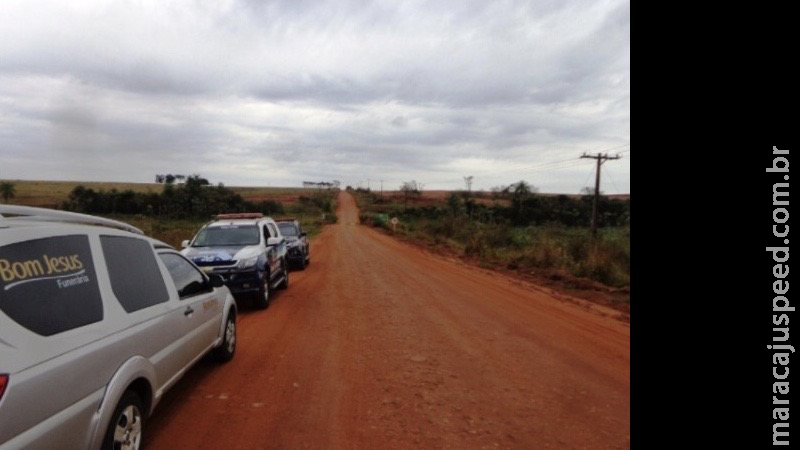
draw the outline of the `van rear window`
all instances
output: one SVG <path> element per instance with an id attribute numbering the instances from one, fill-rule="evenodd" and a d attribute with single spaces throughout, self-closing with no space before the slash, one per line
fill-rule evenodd
<path id="1" fill-rule="evenodd" d="M 48 336 L 101 321 L 103 317 L 103 307 L 91 254 L 88 237 L 84 235 L 69 235 L 25 241 L 0 247 L 0 310 L 18 324 L 39 335 Z"/>
<path id="2" fill-rule="evenodd" d="M 136 238 L 102 235 L 100 239 L 113 291 L 124 310 L 129 313 L 169 301 L 169 294 L 158 266 L 152 245 L 147 241 Z"/>

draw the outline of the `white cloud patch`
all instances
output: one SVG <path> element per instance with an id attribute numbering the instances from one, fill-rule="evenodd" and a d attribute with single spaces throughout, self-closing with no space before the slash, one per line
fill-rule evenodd
<path id="1" fill-rule="evenodd" d="M 431 188 L 462 188 L 464 175 L 475 175 L 474 189 L 525 179 L 547 192 L 579 192 L 592 163 L 575 159 L 584 151 L 596 151 L 628 144 L 630 135 L 629 4 L 627 0 L 589 1 L 474 2 L 354 1 L 4 1 L 0 10 L 0 178 L 148 181 L 161 172 L 197 173 L 233 185 L 297 185 L 304 179 L 339 179 L 346 183 L 384 179 L 388 188 L 413 177 Z M 629 192 L 629 152 L 623 160 L 612 162 L 614 178 L 604 191 Z"/>

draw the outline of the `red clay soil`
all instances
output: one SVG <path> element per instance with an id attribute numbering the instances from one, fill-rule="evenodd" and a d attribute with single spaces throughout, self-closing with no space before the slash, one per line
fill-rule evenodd
<path id="1" fill-rule="evenodd" d="M 147 425 L 146 449 L 364 449 L 447 448 L 458 449 L 629 448 L 630 415 L 630 328 L 622 322 L 555 299 L 542 290 L 526 288 L 516 280 L 441 258 L 358 224 L 358 212 L 352 197 L 343 191 L 338 198 L 339 224 L 327 227 L 312 243 L 312 264 L 304 271 L 291 273 L 289 290 L 277 293 L 269 310 L 258 311 L 243 307 L 239 319 L 238 350 L 234 360 L 222 366 L 205 361 L 191 370 L 164 398 Z"/>

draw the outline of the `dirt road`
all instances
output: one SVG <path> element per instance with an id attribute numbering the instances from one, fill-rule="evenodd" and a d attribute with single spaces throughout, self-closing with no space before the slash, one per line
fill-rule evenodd
<path id="1" fill-rule="evenodd" d="M 445 448 L 462 449 L 629 448 L 629 326 L 523 286 L 516 281 L 429 254 L 358 224 L 358 212 L 351 195 L 342 192 L 339 198 L 339 224 L 327 227 L 312 244 L 312 264 L 304 271 L 291 273 L 289 290 L 278 293 L 267 311 L 242 310 L 240 317 L 238 353 L 233 361 L 223 367 L 205 361 L 190 371 L 162 401 L 149 424 L 146 449 L 340 449 Z"/>

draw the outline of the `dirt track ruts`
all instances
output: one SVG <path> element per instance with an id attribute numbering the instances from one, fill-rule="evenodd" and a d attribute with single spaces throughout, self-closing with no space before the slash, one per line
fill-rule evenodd
<path id="1" fill-rule="evenodd" d="M 148 424 L 145 449 L 246 449 L 523 448 L 629 448 L 630 421 L 629 369 L 630 337 L 628 325 L 553 298 L 503 276 L 435 256 L 358 224 L 358 212 L 351 195 L 341 192 L 338 203 L 339 224 L 327 227 L 312 243 L 312 264 L 304 271 L 291 273 L 289 290 L 278 292 L 268 310 L 258 311 L 243 307 L 239 318 L 238 353 L 233 361 L 222 366 L 204 361 L 195 367 L 165 396 Z"/>

